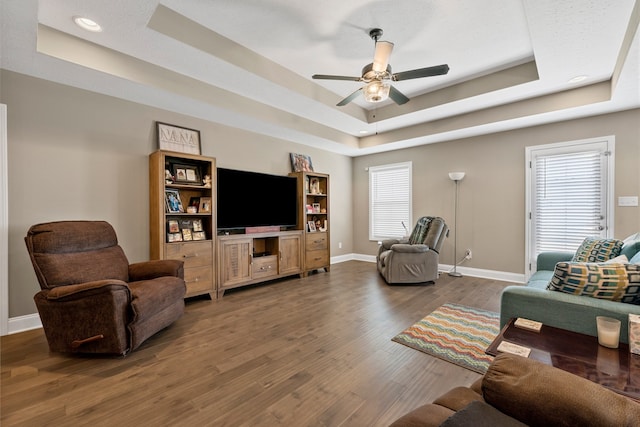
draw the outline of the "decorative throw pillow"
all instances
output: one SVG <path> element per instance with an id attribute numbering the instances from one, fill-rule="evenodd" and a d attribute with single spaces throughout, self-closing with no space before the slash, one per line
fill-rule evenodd
<path id="1" fill-rule="evenodd" d="M 554 274 L 547 288 L 549 290 L 626 303 L 640 305 L 640 265 L 634 264 L 610 263 L 590 263 L 558 262 L 555 268 Z"/>
<path id="2" fill-rule="evenodd" d="M 576 262 L 604 262 L 619 255 L 623 245 L 623 241 L 615 239 L 601 239 L 590 237 L 584 238 L 584 240 L 571 261 Z"/>
<path id="3" fill-rule="evenodd" d="M 421 217 L 417 222 L 409 238 L 409 244 L 421 244 L 424 240 L 428 230 L 429 224 L 433 217 Z"/>

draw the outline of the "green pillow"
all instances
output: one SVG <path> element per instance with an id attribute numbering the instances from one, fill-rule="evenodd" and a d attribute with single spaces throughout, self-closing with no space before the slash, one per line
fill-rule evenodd
<path id="1" fill-rule="evenodd" d="M 640 265 L 619 263 L 602 263 L 558 262 L 555 268 L 553 277 L 547 287 L 548 290 L 614 301 L 640 305 Z"/>
<path id="2" fill-rule="evenodd" d="M 576 262 L 603 262 L 616 257 L 620 254 L 623 245 L 623 241 L 615 239 L 601 239 L 590 237 L 584 238 L 584 240 L 571 261 Z"/>

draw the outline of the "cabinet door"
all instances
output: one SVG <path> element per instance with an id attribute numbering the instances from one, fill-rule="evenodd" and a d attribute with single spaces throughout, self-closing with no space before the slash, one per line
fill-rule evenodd
<path id="1" fill-rule="evenodd" d="M 228 241 L 221 240 L 220 243 L 220 280 L 219 287 L 223 287 L 247 281 L 251 279 L 251 263 L 252 239 L 235 239 Z"/>
<path id="2" fill-rule="evenodd" d="M 279 247 L 280 257 L 279 274 L 286 274 L 300 272 L 302 268 L 301 255 L 301 235 L 295 234 L 296 235 L 280 236 Z"/>

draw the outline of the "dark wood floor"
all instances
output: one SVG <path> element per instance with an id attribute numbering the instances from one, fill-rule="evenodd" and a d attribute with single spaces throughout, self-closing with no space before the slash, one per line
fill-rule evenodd
<path id="1" fill-rule="evenodd" d="M 198 300 L 188 301 L 185 315 L 171 327 L 154 336 L 125 358 L 80 357 L 49 353 L 42 329 L 1 337 L 1 425 L 6 426 L 76 426 L 80 425 L 197 426 L 385 426 L 406 412 L 431 400 L 454 386 L 471 384 L 478 374 L 393 342 L 391 338 L 444 303 L 453 302 L 498 312 L 500 292 L 508 283 L 468 277 L 456 278 L 443 274 L 433 286 L 387 286 L 378 274 L 373 263 L 352 261 L 332 266 L 331 271 L 231 292 L 220 301 Z"/>

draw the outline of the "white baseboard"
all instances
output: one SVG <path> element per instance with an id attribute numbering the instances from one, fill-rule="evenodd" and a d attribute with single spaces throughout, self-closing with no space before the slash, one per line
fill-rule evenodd
<path id="1" fill-rule="evenodd" d="M 42 328 L 41 320 L 38 314 L 34 312 L 34 314 L 20 316 L 8 319 L 8 334 L 12 334 L 26 331 L 39 328 Z"/>
<path id="2" fill-rule="evenodd" d="M 525 275 L 511 272 L 506 272 L 458 266 L 457 271 L 464 276 L 483 278 L 516 283 L 526 283 Z M 354 260 L 375 263 L 376 261 L 376 256 L 372 255 L 356 254 L 349 254 L 331 258 L 331 264 Z M 454 268 L 451 265 L 439 264 L 438 269 L 442 272 L 448 272 Z"/>

